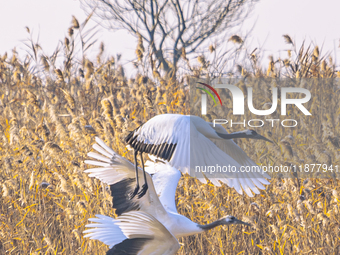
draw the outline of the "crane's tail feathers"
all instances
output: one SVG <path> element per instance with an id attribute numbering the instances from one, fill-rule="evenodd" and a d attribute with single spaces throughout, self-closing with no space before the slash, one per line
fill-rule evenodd
<path id="1" fill-rule="evenodd" d="M 93 240 L 98 240 L 110 246 L 111 249 L 114 245 L 115 245 L 122 242 L 123 241 L 127 238 L 123 233 L 119 226 L 116 223 L 120 221 L 110 217 L 102 215 L 96 215 L 97 218 L 91 218 L 88 220 L 94 223 L 87 224 L 85 227 L 89 229 L 83 231 L 85 237 L 89 238 Z"/>

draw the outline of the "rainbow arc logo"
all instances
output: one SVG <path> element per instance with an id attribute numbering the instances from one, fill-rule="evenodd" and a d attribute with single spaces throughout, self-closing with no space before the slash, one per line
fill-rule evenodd
<path id="1" fill-rule="evenodd" d="M 199 89 L 205 92 L 206 94 L 202 94 L 202 99 L 201 97 L 202 103 L 202 114 L 205 115 L 207 111 L 207 95 L 206 97 L 207 93 L 213 100 L 215 104 L 216 107 L 217 103 L 212 93 L 208 90 L 204 88 L 197 87 L 197 89 Z M 222 102 L 220 97 L 216 90 L 211 86 L 207 84 L 201 82 L 197 82 L 200 84 L 206 87 L 212 91 L 217 97 L 222 107 Z"/>

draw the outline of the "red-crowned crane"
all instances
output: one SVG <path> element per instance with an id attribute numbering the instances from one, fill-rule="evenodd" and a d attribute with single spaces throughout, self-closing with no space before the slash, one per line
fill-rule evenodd
<path id="1" fill-rule="evenodd" d="M 89 220 L 94 222 L 85 226 L 90 229 L 84 231 L 86 237 L 93 239 L 99 240 L 108 245 L 111 249 L 106 254 L 120 254 L 123 250 L 129 254 L 175 254 L 179 247 L 178 238 L 203 232 L 221 225 L 240 224 L 251 225 L 229 215 L 206 225 L 201 225 L 194 222 L 177 212 L 175 200 L 175 194 L 178 183 L 182 173 L 167 162 L 156 160 L 158 162 L 147 161 L 145 177 L 149 184 L 149 187 L 144 196 L 139 199 L 135 197 L 131 199 L 129 195 L 135 187 L 135 167 L 131 162 L 117 154 L 100 139 L 96 138 L 97 143 L 92 146 L 98 153 L 91 152 L 87 154 L 96 160 L 85 160 L 86 164 L 98 166 L 97 168 L 92 168 L 85 170 L 91 177 L 95 177 L 110 186 L 111 194 L 113 198 L 113 208 L 116 208 L 117 219 L 101 215 L 95 215 L 98 217 Z M 137 168 L 138 172 L 142 173 L 143 169 Z M 139 179 L 145 178 L 138 174 Z"/>
<path id="2" fill-rule="evenodd" d="M 189 173 L 195 171 L 194 166 L 234 166 L 238 169 L 234 172 L 228 171 L 220 175 L 213 174 L 211 175 L 195 172 L 195 176 L 201 181 L 205 183 L 205 176 L 216 185 L 220 185 L 219 181 L 233 187 L 240 193 L 242 192 L 241 185 L 248 195 L 251 194 L 250 189 L 257 193 L 258 191 L 254 185 L 258 186 L 257 179 L 270 178 L 268 174 L 259 172 L 246 173 L 240 171 L 240 166 L 256 166 L 255 162 L 253 162 L 239 146 L 230 139 L 237 138 L 244 138 L 264 140 L 270 142 L 271 141 L 252 130 L 246 130 L 229 134 L 222 126 L 207 122 L 197 116 L 174 114 L 162 114 L 154 117 L 130 133 L 125 139 L 126 143 L 134 150 L 135 172 L 137 182 L 135 189 L 131 192 L 130 197 L 133 198 L 137 193 L 139 198 L 144 195 L 148 187 L 144 169 L 144 165 L 142 153 L 156 156 L 160 160 L 167 161 L 172 166 L 184 173 Z M 144 178 L 144 183 L 140 191 L 137 167 L 137 158 L 138 152 L 140 155 Z"/>

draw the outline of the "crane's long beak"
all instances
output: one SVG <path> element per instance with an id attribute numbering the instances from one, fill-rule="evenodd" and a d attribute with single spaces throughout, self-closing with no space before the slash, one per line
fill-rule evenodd
<path id="1" fill-rule="evenodd" d="M 251 226 L 251 224 L 240 220 L 236 219 L 234 223 L 235 224 L 240 224 L 248 226 Z"/>
<path id="2" fill-rule="evenodd" d="M 272 143 L 274 142 L 265 137 L 261 135 L 257 134 L 257 135 L 251 138 L 256 139 L 264 140 L 268 142 Z"/>

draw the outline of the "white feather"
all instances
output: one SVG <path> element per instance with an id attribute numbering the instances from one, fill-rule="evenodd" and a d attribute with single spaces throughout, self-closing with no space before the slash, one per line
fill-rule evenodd
<path id="1" fill-rule="evenodd" d="M 83 236 L 91 239 L 98 240 L 104 243 L 110 247 L 110 248 L 126 239 L 126 237 L 117 224 L 116 224 L 118 221 L 110 217 L 102 215 L 96 215 L 97 218 L 91 218 L 88 220 L 95 223 L 88 224 L 84 227 L 90 228 L 82 232 L 87 234 Z"/>
<path id="2" fill-rule="evenodd" d="M 213 127 L 202 119 L 196 116 L 190 116 L 174 114 L 164 114 L 153 117 L 134 132 L 134 136 L 137 136 L 138 141 L 150 144 L 158 145 L 166 142 L 177 145 L 171 158 L 169 164 L 184 173 L 188 173 L 200 180 L 201 182 L 206 183 L 206 178 L 210 180 L 214 185 L 219 186 L 221 182 L 235 189 L 239 194 L 243 194 L 242 188 L 248 196 L 253 196 L 252 192 L 259 195 L 259 189 L 266 189 L 262 184 L 270 184 L 265 178 L 270 178 L 269 174 L 256 172 L 241 172 L 240 166 L 257 166 L 234 141 L 223 139 L 217 135 L 216 131 L 223 133 L 227 133 L 225 129 L 220 125 Z M 196 166 L 236 166 L 237 172 L 209 173 L 196 172 Z"/>

